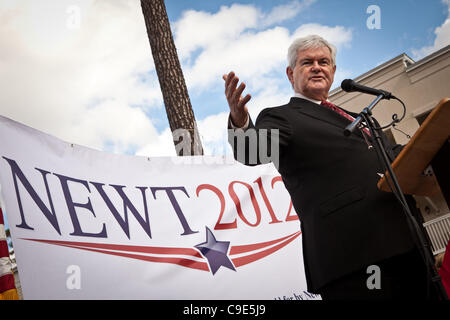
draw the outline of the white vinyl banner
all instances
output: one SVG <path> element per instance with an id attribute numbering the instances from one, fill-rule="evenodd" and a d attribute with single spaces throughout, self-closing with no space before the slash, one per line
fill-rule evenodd
<path id="1" fill-rule="evenodd" d="M 273 165 L 247 167 L 227 157 L 158 157 L 152 158 L 111 154 L 68 143 L 6 118 L 0 116 L 0 181 L 6 216 L 10 226 L 24 299 L 282 299 L 321 299 L 307 292 L 302 259 L 300 224 L 284 185 Z"/>

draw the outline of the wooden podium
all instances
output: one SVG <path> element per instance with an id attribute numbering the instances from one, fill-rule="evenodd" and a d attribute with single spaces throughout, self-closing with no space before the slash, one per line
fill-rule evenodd
<path id="1" fill-rule="evenodd" d="M 441 190 L 450 209 L 450 102 L 450 98 L 443 98 L 419 128 L 409 142 L 403 149 L 392 164 L 393 171 L 397 178 L 403 193 L 407 194 L 423 196 L 432 196 L 438 194 Z M 392 192 L 387 182 L 388 173 L 386 172 L 382 179 L 377 183 L 380 190 Z"/>

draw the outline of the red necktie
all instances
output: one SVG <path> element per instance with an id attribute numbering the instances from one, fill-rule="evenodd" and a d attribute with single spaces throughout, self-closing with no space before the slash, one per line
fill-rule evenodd
<path id="1" fill-rule="evenodd" d="M 321 104 L 322 106 L 326 107 L 339 114 L 350 121 L 351 122 L 352 122 L 356 119 L 342 110 L 334 105 L 334 104 L 328 101 L 322 101 Z M 365 128 L 363 129 L 362 130 L 369 136 L 370 136 L 370 132 Z"/>

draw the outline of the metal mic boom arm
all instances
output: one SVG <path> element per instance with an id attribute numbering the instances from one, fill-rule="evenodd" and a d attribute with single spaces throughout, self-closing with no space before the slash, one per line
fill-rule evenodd
<path id="1" fill-rule="evenodd" d="M 429 245 L 425 236 L 419 226 L 411 211 L 395 174 L 392 169 L 391 164 L 381 138 L 380 128 L 376 128 L 372 116 L 372 110 L 379 101 L 385 97 L 381 93 L 369 106 L 365 108 L 353 122 L 345 128 L 344 133 L 348 137 L 361 123 L 361 121 L 365 121 L 368 128 L 374 140 L 374 144 L 375 150 L 378 154 L 378 158 L 382 165 L 388 173 L 387 177 L 392 183 L 391 190 L 401 205 L 407 220 L 408 226 L 417 248 L 427 269 L 428 286 L 427 287 L 428 298 L 430 298 L 430 289 L 431 285 L 434 287 L 438 296 L 441 300 L 448 300 L 448 297 L 439 275 L 434 265 L 434 260 L 429 249 Z"/>
<path id="2" fill-rule="evenodd" d="M 344 136 L 348 136 L 354 132 L 360 125 L 362 120 L 363 120 L 361 115 L 359 115 L 355 120 L 344 129 Z M 384 98 L 384 94 L 380 94 L 373 102 L 361 112 L 367 115 L 371 115 L 373 109 L 378 102 Z"/>

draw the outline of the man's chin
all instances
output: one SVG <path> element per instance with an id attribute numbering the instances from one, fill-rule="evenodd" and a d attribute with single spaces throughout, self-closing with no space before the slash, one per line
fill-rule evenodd
<path id="1" fill-rule="evenodd" d="M 320 79 L 316 80 L 310 80 L 308 84 L 309 87 L 313 90 L 322 89 L 322 90 L 326 88 L 328 84 L 324 79 Z"/>
<path id="2" fill-rule="evenodd" d="M 326 86 L 315 86 L 308 88 L 308 89 L 305 95 L 305 96 L 309 96 L 314 99 L 317 100 L 323 100 L 323 97 L 327 97 L 328 95 L 329 88 Z"/>

